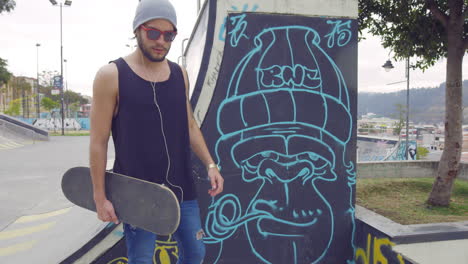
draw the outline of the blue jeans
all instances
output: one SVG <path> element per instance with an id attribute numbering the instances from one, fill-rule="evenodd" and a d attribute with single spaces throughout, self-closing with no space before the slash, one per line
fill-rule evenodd
<path id="1" fill-rule="evenodd" d="M 201 227 L 200 212 L 197 200 L 189 200 L 181 203 L 181 215 L 180 224 L 173 237 L 177 242 L 179 252 L 179 256 L 177 264 L 197 264 L 202 263 L 205 253 L 205 246 L 203 242 L 203 238 L 204 234 Z M 128 224 L 124 224 L 124 232 L 126 241 L 128 261 L 128 264 L 153 264 L 153 258 L 155 250 L 157 236 L 152 233 L 132 226 Z"/>

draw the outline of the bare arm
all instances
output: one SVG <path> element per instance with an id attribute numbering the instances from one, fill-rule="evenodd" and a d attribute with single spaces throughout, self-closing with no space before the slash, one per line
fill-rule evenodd
<path id="1" fill-rule="evenodd" d="M 217 167 L 208 168 L 208 165 L 215 164 L 210 154 L 203 136 L 201 131 L 196 121 L 193 116 L 193 111 L 189 99 L 189 86 L 187 74 L 184 68 L 181 67 L 183 72 L 186 90 L 187 106 L 188 123 L 189 127 L 190 143 L 191 147 L 194 152 L 200 159 L 204 164 L 208 171 L 208 175 L 210 179 L 212 189 L 208 191 L 211 196 L 215 196 L 223 191 L 224 180 L 219 171 Z"/>
<path id="2" fill-rule="evenodd" d="M 93 86 L 93 100 L 91 110 L 90 153 L 90 164 L 93 187 L 94 198 L 99 219 L 106 222 L 110 221 L 118 223 L 112 204 L 108 201 L 105 192 L 105 172 L 107 157 L 108 142 L 110 134 L 112 120 L 117 104 L 118 78 L 118 73 L 115 64 L 109 64 L 101 68 L 96 75 Z"/>

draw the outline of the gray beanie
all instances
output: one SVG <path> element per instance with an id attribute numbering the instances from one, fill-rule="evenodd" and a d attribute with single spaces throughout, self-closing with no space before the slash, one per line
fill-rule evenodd
<path id="1" fill-rule="evenodd" d="M 133 31 L 135 32 L 138 27 L 143 24 L 151 20 L 156 19 L 165 19 L 172 23 L 176 31 L 177 23 L 177 19 L 175 10 L 172 4 L 167 0 L 141 0 L 138 5 L 136 11 L 133 23 Z"/>

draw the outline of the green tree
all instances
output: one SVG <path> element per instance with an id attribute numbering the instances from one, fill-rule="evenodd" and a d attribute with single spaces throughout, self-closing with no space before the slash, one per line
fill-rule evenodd
<path id="1" fill-rule="evenodd" d="M 20 114 L 21 103 L 21 99 L 19 98 L 11 101 L 10 100 L 9 106 L 7 110 L 5 110 L 5 114 L 12 116 L 19 116 Z"/>
<path id="2" fill-rule="evenodd" d="M 22 106 L 23 117 L 25 117 L 29 115 L 29 102 L 26 95 L 31 93 L 32 87 L 30 83 L 26 81 L 26 79 L 22 77 L 14 77 L 10 83 L 13 89 L 14 98 L 21 98 Z"/>
<path id="3" fill-rule="evenodd" d="M 16 4 L 14 0 L 0 0 L 0 13 L 5 12 L 3 11 L 9 12 L 13 10 L 15 8 Z"/>
<path id="4" fill-rule="evenodd" d="M 5 106 L 6 108 L 6 100 L 7 90 L 6 85 L 9 81 L 12 75 L 8 70 L 7 67 L 7 61 L 1 58 L 0 59 L 0 94 L 2 94 L 2 96 L 0 96 L 3 100 L 3 104 L 4 108 L 3 111 L 6 111 Z"/>
<path id="5" fill-rule="evenodd" d="M 69 106 L 70 114 L 71 114 L 75 115 L 80 109 L 80 104 L 81 106 L 80 102 L 73 102 L 75 103 L 71 103 Z"/>
<path id="6" fill-rule="evenodd" d="M 391 115 L 391 117 L 397 119 L 397 121 L 392 125 L 394 126 L 393 131 L 394 134 L 399 136 L 400 139 L 400 137 L 401 131 L 405 125 L 406 110 L 406 106 L 405 106 L 402 104 L 397 104 L 395 105 L 396 109 L 396 113 Z"/>
<path id="7" fill-rule="evenodd" d="M 419 146 L 417 147 L 416 158 L 418 160 L 420 160 L 428 155 L 429 151 L 428 149 L 424 147 L 419 147 Z"/>
<path id="8" fill-rule="evenodd" d="M 40 87 L 41 85 L 43 89 L 48 89 L 48 90 L 44 90 L 40 92 L 46 93 L 48 91 L 48 92 L 50 96 L 50 91 L 53 87 L 53 80 L 54 76 L 56 76 L 60 75 L 58 71 L 52 71 L 48 70 L 46 71 L 42 71 L 39 75 L 39 81 Z"/>
<path id="9" fill-rule="evenodd" d="M 68 90 L 64 92 L 64 98 L 67 103 L 70 104 L 77 102 L 80 104 L 78 105 L 87 104 L 89 103 L 88 99 L 87 99 L 80 94 L 70 90 Z"/>
<path id="10" fill-rule="evenodd" d="M 47 110 L 47 111 L 51 112 L 51 110 L 52 110 L 59 107 L 61 105 L 58 102 L 54 101 L 51 98 L 45 97 L 41 99 L 41 106 Z"/>
<path id="11" fill-rule="evenodd" d="M 0 59 L 0 88 L 3 84 L 7 84 L 9 81 L 12 75 L 7 69 L 7 61 L 1 58 Z"/>
<path id="12" fill-rule="evenodd" d="M 384 47 L 392 50 L 394 58 L 398 60 L 416 57 L 416 62 L 410 67 L 415 68 L 426 69 L 443 57 L 447 58 L 445 128 L 445 147 L 440 160 L 437 176 L 427 202 L 432 205 L 439 206 L 449 206 L 453 183 L 458 173 L 461 154 L 462 138 L 462 64 L 464 55 L 468 47 L 468 23 L 467 16 L 468 2 L 463 0 L 359 0 L 359 24 L 361 33 L 366 30 L 372 34 L 380 36 Z"/>

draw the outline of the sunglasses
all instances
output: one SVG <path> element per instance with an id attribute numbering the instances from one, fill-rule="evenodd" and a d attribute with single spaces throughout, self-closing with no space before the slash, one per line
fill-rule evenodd
<path id="1" fill-rule="evenodd" d="M 149 28 L 143 25 L 141 25 L 141 27 L 145 32 L 146 30 L 147 37 L 148 39 L 153 40 L 158 40 L 162 34 L 163 36 L 165 41 L 168 42 L 172 42 L 175 38 L 177 34 L 177 31 L 162 31 L 157 29 L 151 28 Z"/>

